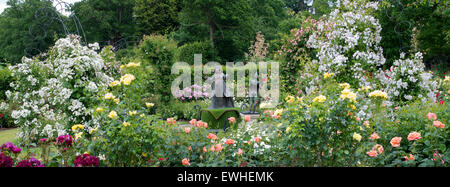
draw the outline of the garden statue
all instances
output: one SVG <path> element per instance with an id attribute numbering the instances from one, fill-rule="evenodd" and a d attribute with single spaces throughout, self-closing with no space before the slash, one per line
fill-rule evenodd
<path id="1" fill-rule="evenodd" d="M 258 103 L 257 101 L 258 99 L 258 94 L 259 82 L 257 81 L 258 75 L 256 72 L 254 76 L 250 81 L 249 98 L 250 105 L 249 110 L 249 111 L 245 113 L 255 114 L 256 112 L 256 107 Z"/>
<path id="2" fill-rule="evenodd" d="M 229 91 L 226 86 L 226 82 L 227 76 L 223 73 L 216 69 L 213 76 L 207 79 L 210 81 L 212 80 L 212 91 L 213 95 L 211 99 L 211 104 L 209 108 L 208 109 L 232 108 L 234 108 L 234 103 L 232 95 Z M 217 85 L 221 86 L 221 90 L 220 87 L 216 87 L 216 83 L 217 83 Z"/>

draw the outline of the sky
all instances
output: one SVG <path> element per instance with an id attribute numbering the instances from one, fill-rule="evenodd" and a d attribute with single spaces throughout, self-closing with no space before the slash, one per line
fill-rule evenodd
<path id="1" fill-rule="evenodd" d="M 0 12 L 1 14 L 6 7 L 7 9 L 7 5 L 6 4 L 8 0 L 0 0 Z M 56 4 L 55 2 L 59 2 L 58 1 L 60 2 L 73 3 L 80 1 L 82 0 L 55 0 L 54 1 L 54 4 Z"/>

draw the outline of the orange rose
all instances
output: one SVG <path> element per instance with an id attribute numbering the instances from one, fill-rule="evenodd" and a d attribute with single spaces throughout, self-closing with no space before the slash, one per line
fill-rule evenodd
<path id="1" fill-rule="evenodd" d="M 244 118 L 245 122 L 249 122 L 251 118 L 250 117 L 249 115 L 245 115 Z"/>
<path id="2" fill-rule="evenodd" d="M 408 154 L 410 155 L 408 156 L 403 157 L 405 158 L 405 161 L 411 160 L 415 160 L 415 158 L 412 154 Z"/>
<path id="3" fill-rule="evenodd" d="M 219 153 L 223 148 L 222 144 L 218 144 L 216 145 L 216 149 Z"/>
<path id="4" fill-rule="evenodd" d="M 376 132 L 374 132 L 369 138 L 369 139 L 374 140 L 379 139 L 380 138 Z"/>
<path id="5" fill-rule="evenodd" d="M 213 140 L 217 139 L 217 136 L 215 134 L 209 133 L 207 137 L 208 139 L 212 139 Z"/>
<path id="6" fill-rule="evenodd" d="M 256 140 L 254 141 L 258 143 L 262 140 L 261 139 L 260 137 L 257 137 L 253 140 Z"/>
<path id="7" fill-rule="evenodd" d="M 402 139 L 401 137 L 395 137 L 391 139 L 390 143 L 392 146 L 393 147 L 400 147 L 400 143 Z"/>
<path id="8" fill-rule="evenodd" d="M 370 151 L 366 153 L 371 157 L 377 157 L 378 155 L 377 151 L 373 150 Z"/>
<path id="9" fill-rule="evenodd" d="M 229 145 L 230 145 L 234 144 L 234 140 L 230 139 L 227 139 L 225 143 Z"/>
<path id="10" fill-rule="evenodd" d="M 407 138 L 408 140 L 409 141 L 421 139 L 421 134 L 417 132 L 411 132 L 408 136 Z"/>
<path id="11" fill-rule="evenodd" d="M 441 123 L 443 122 L 437 121 L 433 121 L 433 126 L 435 126 L 437 128 L 445 128 L 445 124 Z"/>
<path id="12" fill-rule="evenodd" d="M 189 166 L 190 166 L 189 159 L 185 158 L 182 160 L 182 165 Z"/>

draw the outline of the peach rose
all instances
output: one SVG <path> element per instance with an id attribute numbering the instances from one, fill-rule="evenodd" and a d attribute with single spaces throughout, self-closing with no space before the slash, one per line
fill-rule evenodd
<path id="1" fill-rule="evenodd" d="M 435 126 L 437 128 L 445 128 L 445 124 L 441 123 L 443 122 L 437 121 L 433 121 L 433 126 Z"/>
<path id="2" fill-rule="evenodd" d="M 213 144 L 210 148 L 210 151 L 214 152 L 215 150 L 215 146 Z"/>
<path id="3" fill-rule="evenodd" d="M 215 134 L 211 133 L 209 133 L 207 137 L 208 139 L 212 139 L 213 140 L 217 139 L 217 136 Z"/>
<path id="4" fill-rule="evenodd" d="M 194 126 L 196 126 L 197 120 L 196 119 L 192 119 L 189 123 Z"/>
<path id="5" fill-rule="evenodd" d="M 206 147 L 203 147 L 203 152 L 207 152 L 207 151 Z"/>
<path id="6" fill-rule="evenodd" d="M 229 145 L 230 145 L 234 144 L 234 140 L 230 139 L 227 139 L 225 143 Z"/>
<path id="7" fill-rule="evenodd" d="M 362 120 L 358 117 L 354 118 L 357 120 L 355 121 L 359 121 Z"/>
<path id="8" fill-rule="evenodd" d="M 431 120 L 436 120 L 437 119 L 437 115 L 434 113 L 428 113 L 427 116 L 428 119 Z"/>
<path id="9" fill-rule="evenodd" d="M 261 138 L 259 137 L 257 137 L 253 140 L 258 143 L 261 141 Z"/>
<path id="10" fill-rule="evenodd" d="M 374 140 L 379 139 L 380 138 L 376 132 L 374 132 L 369 138 L 369 139 Z"/>
<path id="11" fill-rule="evenodd" d="M 377 150 L 379 154 L 382 154 L 384 151 L 384 149 L 382 145 L 378 144 L 376 144 L 373 148 L 372 150 Z"/>
<path id="12" fill-rule="evenodd" d="M 408 154 L 410 155 L 408 156 L 403 157 L 405 158 L 405 161 L 411 160 L 415 160 L 415 158 L 412 154 Z"/>
<path id="13" fill-rule="evenodd" d="M 185 158 L 182 160 L 182 165 L 189 166 L 190 166 L 189 159 Z"/>
<path id="14" fill-rule="evenodd" d="M 192 151 L 192 147 L 190 145 L 188 148 L 189 151 Z"/>
<path id="15" fill-rule="evenodd" d="M 249 115 L 245 115 L 244 118 L 245 122 L 249 122 L 251 118 L 250 117 Z"/>
<path id="16" fill-rule="evenodd" d="M 231 123 L 235 123 L 236 121 L 235 117 L 231 117 L 227 119 L 229 120 L 228 121 Z"/>
<path id="17" fill-rule="evenodd" d="M 201 121 L 203 120 L 199 120 L 198 122 L 197 120 L 196 127 L 202 127 L 204 123 L 204 122 Z"/>
<path id="18" fill-rule="evenodd" d="M 222 144 L 218 144 L 216 145 L 216 149 L 219 153 L 223 148 Z"/>
<path id="19" fill-rule="evenodd" d="M 401 137 L 395 137 L 391 139 L 390 143 L 392 146 L 393 147 L 400 147 L 400 143 L 402 139 Z"/>
<path id="20" fill-rule="evenodd" d="M 203 125 L 204 128 L 207 128 L 208 127 L 208 123 L 204 122 Z"/>
<path id="21" fill-rule="evenodd" d="M 192 128 L 187 127 L 184 129 L 186 134 L 189 134 L 191 129 Z"/>
<path id="22" fill-rule="evenodd" d="M 175 118 L 168 118 L 167 121 L 168 124 L 174 124 L 177 122 L 173 119 Z"/>
<path id="23" fill-rule="evenodd" d="M 371 157 L 377 157 L 378 155 L 377 151 L 373 150 L 370 151 L 366 153 Z"/>
<path id="24" fill-rule="evenodd" d="M 413 131 L 415 132 L 411 132 L 408 136 L 407 138 L 408 140 L 409 141 L 421 139 L 421 134 L 417 132 Z"/>

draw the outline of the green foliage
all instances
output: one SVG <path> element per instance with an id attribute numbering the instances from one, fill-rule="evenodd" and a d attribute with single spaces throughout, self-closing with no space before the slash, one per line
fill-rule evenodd
<path id="1" fill-rule="evenodd" d="M 242 59 L 244 53 L 248 48 L 250 39 L 252 38 L 254 33 L 253 28 L 253 21 L 252 10 L 249 1 L 245 0 L 228 1 L 224 0 L 211 1 L 207 0 L 184 0 L 182 3 L 183 8 L 180 14 L 180 28 L 177 32 L 174 37 L 181 45 L 188 42 L 209 40 L 212 46 L 216 48 L 222 60 L 229 61 L 233 61 L 237 59 Z"/>
<path id="2" fill-rule="evenodd" d="M 157 113 L 164 119 L 171 118 L 173 117 L 179 120 L 184 120 L 197 119 L 199 116 L 199 111 L 196 109 L 194 109 L 194 106 L 198 105 L 202 108 L 207 108 L 209 105 L 209 101 L 199 101 L 185 102 L 177 100 L 171 100 L 167 105 L 163 105 L 157 108 Z"/>
<path id="3" fill-rule="evenodd" d="M 220 60 L 217 56 L 217 51 L 213 48 L 209 42 L 205 41 L 201 42 L 198 42 L 188 43 L 178 48 L 177 58 L 177 62 L 186 62 L 191 65 L 195 64 L 194 63 L 194 55 L 197 54 L 202 54 L 202 62 L 209 62 L 211 61 L 220 62 Z"/>
<path id="4" fill-rule="evenodd" d="M 135 36 L 136 26 L 133 16 L 133 8 L 135 5 L 135 0 L 112 0 L 108 1 L 100 0 L 86 0 L 75 3 L 72 8 L 72 9 L 76 14 L 86 34 L 87 40 L 92 43 L 94 42 L 105 43 L 109 45 L 111 44 L 115 46 L 120 39 L 127 38 L 132 38 Z"/>
<path id="5" fill-rule="evenodd" d="M 12 78 L 10 70 L 9 71 L 8 67 L 1 67 L 0 65 L 0 100 L 5 100 L 6 98 L 5 92 L 8 90 L 10 90 L 10 83 L 12 80 Z"/>
<path id="6" fill-rule="evenodd" d="M 33 56 L 45 51 L 54 43 L 55 39 L 62 37 L 64 32 L 62 27 L 59 22 L 55 21 L 52 22 L 48 21 L 49 18 L 45 16 L 41 16 L 35 17 L 36 11 L 45 7 L 51 7 L 51 2 L 40 0 L 27 0 L 23 1 L 13 0 L 9 0 L 8 3 L 9 7 L 4 10 L 0 15 L 0 59 L 8 61 L 13 65 L 19 63 L 24 55 Z M 53 11 L 58 12 L 53 7 L 49 10 L 44 10 L 49 12 Z M 55 13 L 46 13 L 50 16 L 62 16 L 60 15 L 52 15 Z M 46 27 L 42 26 L 45 22 Z"/>
<path id="7" fill-rule="evenodd" d="M 240 116 L 240 109 L 238 108 L 231 109 L 227 108 L 223 109 L 203 109 L 201 112 L 201 120 L 208 123 L 209 128 L 214 129 L 224 129 L 225 122 L 227 122 L 227 128 L 231 126 L 235 129 L 237 129 L 237 124 L 238 124 L 243 120 Z M 231 124 L 228 120 L 229 117 L 233 117 L 237 120 L 235 124 Z"/>
<path id="8" fill-rule="evenodd" d="M 178 27 L 177 16 L 178 18 L 178 13 L 181 9 L 179 1 L 175 0 L 136 0 L 136 3 L 134 7 L 134 13 L 136 21 L 136 26 L 138 31 L 141 35 L 156 34 L 166 34 L 171 32 Z"/>
<path id="9" fill-rule="evenodd" d="M 150 35 L 144 37 L 139 46 L 139 54 L 142 58 L 144 62 L 152 65 L 155 69 L 152 74 L 155 78 L 154 86 L 155 94 L 160 97 L 160 102 L 165 104 L 169 102 L 172 97 L 170 86 L 174 77 L 171 73 L 172 64 L 175 63 L 175 55 L 177 48 L 176 43 L 172 40 L 160 35 Z"/>

